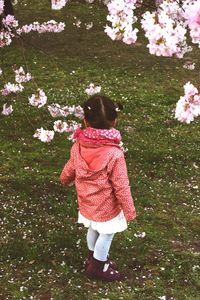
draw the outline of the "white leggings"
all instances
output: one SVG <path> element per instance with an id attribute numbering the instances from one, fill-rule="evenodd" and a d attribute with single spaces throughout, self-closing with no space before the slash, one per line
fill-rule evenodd
<path id="1" fill-rule="evenodd" d="M 91 227 L 88 228 L 87 237 L 87 243 L 89 250 L 94 251 L 94 253 L 93 255 L 95 259 L 102 261 L 106 261 L 107 259 L 110 248 L 114 234 L 103 234 L 99 233 L 91 228 Z"/>

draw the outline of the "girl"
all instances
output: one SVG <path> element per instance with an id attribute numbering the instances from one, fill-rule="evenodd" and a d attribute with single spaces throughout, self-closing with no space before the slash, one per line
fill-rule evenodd
<path id="1" fill-rule="evenodd" d="M 117 113 L 122 107 L 113 103 L 113 101 L 104 96 L 94 95 L 85 102 L 83 108 L 85 129 L 79 129 L 73 134 L 76 141 L 72 147 L 70 160 L 65 165 L 61 174 L 60 179 L 63 185 L 68 185 L 75 180 L 75 184 L 78 198 L 78 204 L 79 208 L 78 221 L 88 228 L 87 237 L 87 243 L 89 251 L 86 266 L 86 273 L 88 277 L 109 281 L 121 280 L 122 276 L 117 270 L 116 264 L 108 259 L 108 255 L 112 240 L 115 233 L 123 231 L 127 228 L 127 221 L 131 221 L 136 217 L 136 213 L 131 194 L 124 155 L 120 145 L 121 139 L 120 132 L 114 128 L 116 124 Z"/>

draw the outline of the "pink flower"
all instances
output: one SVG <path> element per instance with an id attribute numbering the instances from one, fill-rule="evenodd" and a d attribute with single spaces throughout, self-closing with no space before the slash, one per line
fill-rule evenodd
<path id="1" fill-rule="evenodd" d="M 31 31 L 35 31 L 39 33 L 43 33 L 50 32 L 58 33 L 64 30 L 65 26 L 65 23 L 61 22 L 59 22 L 59 23 L 53 20 L 51 20 L 40 24 L 39 22 L 35 22 L 31 24 L 22 26 L 22 27 L 17 29 L 17 33 L 21 35 L 23 33 L 28 33 Z"/>
<path id="2" fill-rule="evenodd" d="M 32 78 L 30 73 L 25 73 L 24 69 L 22 68 L 24 67 L 20 67 L 20 68 L 15 70 L 14 73 L 15 71 L 15 80 L 17 83 L 21 83 L 26 82 L 31 80 Z"/>
<path id="3" fill-rule="evenodd" d="M 3 107 L 3 109 L 2 114 L 7 116 L 11 114 L 13 111 L 12 105 L 11 105 L 7 107 L 5 106 L 8 104 L 4 104 Z"/>
<path id="4" fill-rule="evenodd" d="M 4 8 L 4 0 L 0 0 L 0 16 L 3 12 Z"/>
<path id="5" fill-rule="evenodd" d="M 54 131 L 61 133 L 62 133 L 67 131 L 68 125 L 67 123 L 62 121 L 63 120 L 58 120 L 54 122 Z"/>
<path id="6" fill-rule="evenodd" d="M 196 117 L 200 116 L 200 94 L 197 88 L 189 82 L 184 85 L 184 87 L 185 95 L 181 97 L 177 103 L 175 113 L 175 118 L 179 120 L 181 122 L 187 123 L 187 124 L 193 121 L 195 117 Z"/>
<path id="7" fill-rule="evenodd" d="M 13 15 L 8 15 L 4 18 L 3 17 L 2 23 L 5 25 L 3 26 L 14 28 L 18 27 L 18 22 Z"/>
<path id="8" fill-rule="evenodd" d="M 49 104 L 48 109 L 52 117 L 67 117 L 69 115 L 73 115 L 78 118 L 81 119 L 83 119 L 83 115 L 84 115 L 82 107 L 73 105 L 74 106 L 65 106 L 61 107 L 59 104 L 55 103 L 55 104 L 50 105 Z"/>
<path id="9" fill-rule="evenodd" d="M 187 22 L 190 29 L 190 35 L 192 39 L 192 42 L 195 43 L 199 44 L 199 48 L 200 46 L 200 1 L 198 0 L 194 1 L 193 0 L 191 4 L 190 1 L 188 4 L 187 1 L 185 7 L 184 5 L 185 14 L 184 12 L 184 17 L 185 17 Z"/>
<path id="10" fill-rule="evenodd" d="M 44 130 L 41 126 L 41 128 L 36 130 L 35 134 L 32 136 L 35 138 L 37 138 L 43 142 L 47 142 L 47 143 L 52 141 L 54 137 L 54 133 L 55 135 L 54 131 Z"/>
<path id="11" fill-rule="evenodd" d="M 96 86 L 92 83 L 90 83 L 90 84 L 85 90 L 86 93 L 91 96 L 97 93 L 100 93 L 101 89 L 101 86 Z"/>
<path id="12" fill-rule="evenodd" d="M 47 98 L 43 90 L 42 89 L 38 89 L 37 93 L 36 94 L 32 94 L 31 98 L 30 96 L 29 98 L 29 102 L 31 105 L 39 108 L 45 105 L 47 101 Z"/>
<path id="13" fill-rule="evenodd" d="M 22 92 L 24 88 L 21 84 L 13 84 L 9 82 L 8 83 L 4 85 L 4 87 L 1 91 L 2 95 L 5 96 L 10 95 L 8 94 Z"/>
<path id="14" fill-rule="evenodd" d="M 133 11 L 136 7 L 136 4 L 137 0 L 113 0 L 109 2 L 108 1 L 107 7 L 108 5 L 109 15 L 107 16 L 107 20 L 111 22 L 112 26 L 107 26 L 105 27 L 105 31 L 109 37 L 113 40 L 122 40 L 124 43 L 129 44 L 134 44 L 137 39 L 137 38 L 136 34 L 138 30 L 136 29 L 133 30 L 132 24 L 136 22 L 137 18 L 133 16 Z"/>
<path id="15" fill-rule="evenodd" d="M 52 9 L 57 10 L 59 10 L 65 6 L 68 0 L 51 0 Z"/>

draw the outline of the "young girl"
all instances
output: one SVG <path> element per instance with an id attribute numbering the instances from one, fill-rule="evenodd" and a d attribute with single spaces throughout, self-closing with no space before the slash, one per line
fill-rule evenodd
<path id="1" fill-rule="evenodd" d="M 108 255 L 112 240 L 116 232 L 124 231 L 127 227 L 127 221 L 131 221 L 136 217 L 136 213 L 131 194 L 124 155 L 120 145 L 121 139 L 120 132 L 114 128 L 116 124 L 117 113 L 121 108 L 108 98 L 104 96 L 94 95 L 85 102 L 83 107 L 84 111 L 84 119 L 85 129 L 79 129 L 73 134 L 76 141 L 72 147 L 70 160 L 65 165 L 61 174 L 60 179 L 63 185 L 68 185 L 74 181 L 77 193 L 79 210 L 78 223 L 82 223 L 88 228 L 87 237 L 87 243 L 89 251 L 86 266 L 86 273 L 88 277 L 109 281 L 121 280 L 122 276 L 117 270 L 116 264 L 108 259 Z"/>

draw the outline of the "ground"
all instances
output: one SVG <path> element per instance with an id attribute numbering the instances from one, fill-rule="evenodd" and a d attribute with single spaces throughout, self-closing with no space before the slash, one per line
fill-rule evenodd
<path id="1" fill-rule="evenodd" d="M 21 0 L 15 7 L 16 15 L 22 24 L 53 19 L 66 22 L 66 30 L 58 34 L 31 34 L 24 36 L 23 49 L 22 42 L 18 38 L 11 46 L 1 50 L 1 64 L 6 73 L 6 78 L 13 82 L 12 68 L 13 64 L 27 66 L 35 80 L 27 84 L 24 92 L 15 98 L 13 115 L 6 117 L 1 115 L 0 121 L 1 163 L 0 186 L 1 213 L 0 284 L 0 299 L 107 300 L 121 299 L 150 300 L 160 299 L 191 300 L 200 300 L 199 225 L 200 218 L 199 195 L 199 158 L 200 142 L 199 119 L 189 125 L 181 124 L 174 119 L 174 110 L 178 99 L 183 93 L 183 85 L 189 80 L 195 85 L 199 85 L 199 64 L 193 72 L 182 67 L 185 62 L 192 59 L 198 64 L 199 50 L 196 48 L 182 60 L 174 58 L 160 58 L 149 55 L 146 46 L 146 41 L 142 32 L 135 46 L 130 46 L 111 41 L 103 31 L 106 21 L 106 8 L 98 4 L 90 5 L 73 1 L 62 11 L 52 11 L 48 1 L 35 0 L 33 4 L 25 5 L 29 1 Z M 102 93 L 123 104 L 125 108 L 118 119 L 118 128 L 122 134 L 125 146 L 128 150 L 126 157 L 132 191 L 138 215 L 136 221 L 130 223 L 128 230 L 115 236 L 110 254 L 128 278 L 125 282 L 108 284 L 87 279 L 84 273 L 83 262 L 87 254 L 85 236 L 87 231 L 76 223 L 77 217 L 76 195 L 74 188 L 64 189 L 59 182 L 59 175 L 63 166 L 69 155 L 71 143 L 64 134 L 58 134 L 50 144 L 44 144 L 33 138 L 34 131 L 42 126 L 52 130 L 53 120 L 45 107 L 39 109 L 29 106 L 27 98 L 39 87 L 45 90 L 48 97 L 48 103 L 73 104 L 80 104 L 88 98 L 84 91 L 91 82 L 102 86 Z M 85 24 L 92 21 L 95 25 L 89 30 L 85 30 Z M 79 29 L 74 24 L 78 18 L 82 21 Z M 11 99 L 0 97 L 1 105 Z M 145 233 L 145 237 L 140 237 L 140 233 Z"/>

